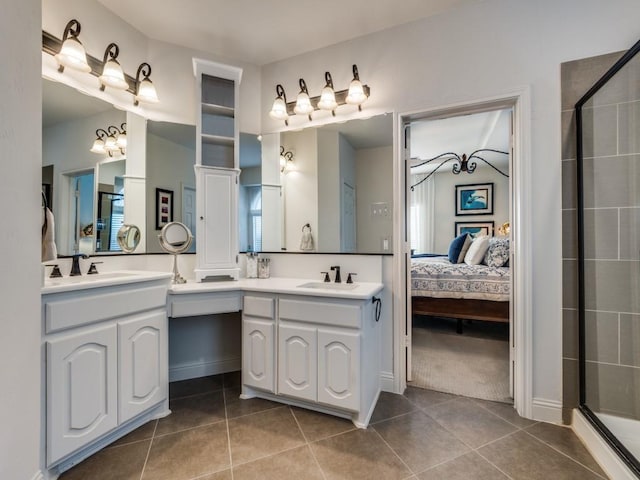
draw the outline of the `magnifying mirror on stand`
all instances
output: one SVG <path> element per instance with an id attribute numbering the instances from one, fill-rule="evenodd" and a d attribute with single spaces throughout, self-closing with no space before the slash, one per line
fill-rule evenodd
<path id="1" fill-rule="evenodd" d="M 140 229 L 135 225 L 125 224 L 118 230 L 117 237 L 117 241 L 119 245 L 123 252 L 128 253 L 132 253 L 137 247 L 140 241 L 141 237 Z"/>
<path id="2" fill-rule="evenodd" d="M 178 254 L 182 253 L 188 250 L 193 240 L 193 237 L 188 227 L 182 223 L 178 222 L 170 222 L 164 226 L 158 236 L 160 244 L 163 250 L 174 255 L 173 269 L 173 284 L 180 284 L 186 283 L 186 280 L 178 273 L 177 258 Z"/>

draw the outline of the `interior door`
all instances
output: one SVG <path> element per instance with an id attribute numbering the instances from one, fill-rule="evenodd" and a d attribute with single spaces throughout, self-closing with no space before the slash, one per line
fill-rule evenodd
<path id="1" fill-rule="evenodd" d="M 410 268 L 411 262 L 410 237 L 410 208 L 405 208 L 405 219 L 404 223 L 405 227 L 403 234 L 402 244 L 404 245 L 403 256 L 403 262 L 406 280 L 406 294 L 405 299 L 406 307 L 405 330 L 406 377 L 406 381 L 409 382 L 413 380 L 412 371 L 412 320 L 411 297 L 411 275 Z M 410 160 L 411 156 L 410 147 L 410 123 L 405 123 L 404 128 L 404 160 L 403 164 L 404 168 L 404 202 L 405 206 L 410 205 Z"/>

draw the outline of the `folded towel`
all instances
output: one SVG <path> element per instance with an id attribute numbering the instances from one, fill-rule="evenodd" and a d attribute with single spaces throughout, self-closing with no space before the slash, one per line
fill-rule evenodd
<path id="1" fill-rule="evenodd" d="M 57 258 L 57 249 L 55 244 L 54 231 L 54 218 L 53 214 L 49 208 L 47 207 L 43 208 L 42 231 L 41 260 L 43 262 L 54 260 Z"/>

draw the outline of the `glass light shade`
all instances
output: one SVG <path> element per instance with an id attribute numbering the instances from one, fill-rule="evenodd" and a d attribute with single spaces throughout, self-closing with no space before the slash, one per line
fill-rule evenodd
<path id="1" fill-rule="evenodd" d="M 56 59 L 60 66 L 71 68 L 86 73 L 91 71 L 91 68 L 88 64 L 84 47 L 78 40 L 72 37 L 68 37 L 64 42 L 59 53 L 55 55 Z"/>
<path id="2" fill-rule="evenodd" d="M 93 144 L 90 150 L 92 153 L 103 154 L 107 153 L 106 149 L 105 148 L 105 144 L 103 140 L 99 138 L 97 138 L 93 143 Z"/>
<path id="3" fill-rule="evenodd" d="M 119 148 L 116 143 L 116 138 L 112 135 L 111 135 L 106 138 L 105 144 L 104 142 L 104 147 L 107 152 L 119 150 Z"/>
<path id="4" fill-rule="evenodd" d="M 139 83 L 138 92 L 135 98 L 137 101 L 147 103 L 158 103 L 159 101 L 156 90 L 152 82 L 147 78 L 145 78 Z"/>
<path id="5" fill-rule="evenodd" d="M 335 93 L 333 89 L 329 86 L 325 86 L 321 93 L 321 97 L 318 103 L 318 108 L 325 110 L 333 110 L 337 108 L 337 103 L 335 97 Z"/>
<path id="6" fill-rule="evenodd" d="M 272 108 L 268 115 L 277 120 L 287 120 L 289 116 L 287 112 L 287 108 L 283 98 L 278 96 L 274 101 Z"/>
<path id="7" fill-rule="evenodd" d="M 130 87 L 125 80 L 123 71 L 119 63 L 115 59 L 110 59 L 104 64 L 103 74 L 99 78 L 102 85 L 104 85 L 121 90 L 126 90 Z"/>
<path id="8" fill-rule="evenodd" d="M 294 112 L 299 115 L 307 115 L 313 112 L 314 110 L 310 100 L 309 95 L 304 92 L 300 92 L 298 95 L 295 107 L 294 108 Z"/>
<path id="9" fill-rule="evenodd" d="M 127 137 L 126 133 L 119 133 L 116 139 L 116 144 L 118 148 L 122 149 L 126 149 L 127 145 Z"/>
<path id="10" fill-rule="evenodd" d="M 283 170 L 287 163 L 287 162 L 286 158 L 282 155 L 280 155 L 280 165 L 281 171 Z"/>
<path id="11" fill-rule="evenodd" d="M 347 96 L 345 100 L 347 104 L 358 105 L 362 104 L 367 98 L 362 84 L 359 80 L 355 79 L 350 83 L 349 90 Z"/>

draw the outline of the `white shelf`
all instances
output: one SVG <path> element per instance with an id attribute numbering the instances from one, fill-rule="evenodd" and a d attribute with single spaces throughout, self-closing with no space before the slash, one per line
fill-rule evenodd
<path id="1" fill-rule="evenodd" d="M 205 134 L 201 134 L 201 139 L 203 143 L 217 145 L 222 145 L 229 146 L 233 147 L 235 145 L 235 141 L 234 137 L 230 137 L 215 135 Z"/>
<path id="2" fill-rule="evenodd" d="M 206 103 L 201 104 L 202 109 L 202 113 L 215 115 L 233 118 L 235 117 L 235 108 L 218 105 Z"/>

